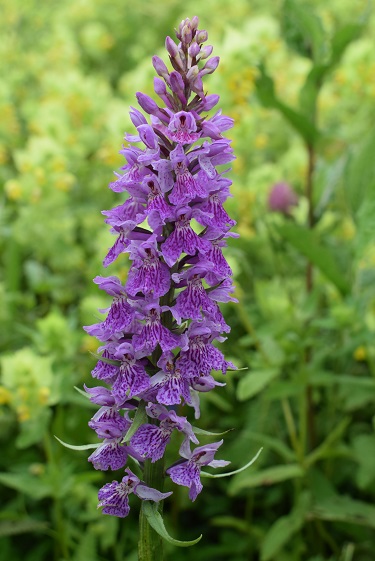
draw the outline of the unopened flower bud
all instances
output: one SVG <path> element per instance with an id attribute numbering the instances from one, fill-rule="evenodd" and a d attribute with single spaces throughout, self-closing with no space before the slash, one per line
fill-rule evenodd
<path id="1" fill-rule="evenodd" d="M 169 76 L 168 68 L 167 68 L 165 64 L 161 58 L 156 55 L 152 57 L 152 63 L 157 74 L 162 77 L 165 78 Z"/>
<path id="2" fill-rule="evenodd" d="M 202 103 L 200 107 L 200 111 L 210 111 L 218 102 L 220 98 L 220 96 L 216 94 L 210 94 L 206 96 L 204 103 Z"/>
<path id="3" fill-rule="evenodd" d="M 209 45 L 202 47 L 201 50 L 200 60 L 203 60 L 209 57 L 211 54 L 213 50 L 213 46 Z"/>
<path id="4" fill-rule="evenodd" d="M 199 70 L 198 66 L 195 65 L 191 67 L 186 76 L 189 82 L 194 80 L 198 75 L 199 74 Z"/>
<path id="5" fill-rule="evenodd" d="M 174 41 L 170 38 L 172 37 L 167 36 L 165 43 L 166 50 L 168 51 L 169 55 L 173 58 L 177 57 L 178 53 L 178 48 Z"/>
<path id="6" fill-rule="evenodd" d="M 157 95 L 161 96 L 166 94 L 167 92 L 165 82 L 160 78 L 155 77 L 154 80 L 154 90 Z"/>
<path id="7" fill-rule="evenodd" d="M 190 44 L 190 43 L 192 39 L 192 30 L 190 25 L 186 23 L 182 29 L 181 38 L 182 42 L 186 44 L 186 45 Z"/>
<path id="8" fill-rule="evenodd" d="M 220 59 L 219 57 L 213 57 L 209 59 L 208 60 L 203 68 L 202 70 L 201 68 L 200 75 L 203 76 L 208 74 L 212 74 L 215 71 L 218 66 Z"/>
<path id="9" fill-rule="evenodd" d="M 198 32 L 197 30 L 196 39 L 197 43 L 202 43 L 208 40 L 208 34 L 206 30 L 199 30 Z"/>
<path id="10" fill-rule="evenodd" d="M 139 111 L 133 107 L 131 107 L 130 110 L 129 114 L 132 122 L 135 126 L 136 128 L 141 125 L 143 124 L 147 124 L 147 121 L 143 114 Z"/>
<path id="11" fill-rule="evenodd" d="M 188 50 L 188 53 L 191 58 L 195 58 L 200 52 L 200 48 L 198 44 L 195 42 L 191 44 Z"/>
<path id="12" fill-rule="evenodd" d="M 199 24 L 199 20 L 198 16 L 194 16 L 191 21 L 191 24 L 192 30 L 197 30 L 198 24 Z"/>
<path id="13" fill-rule="evenodd" d="M 185 84 L 184 86 L 184 82 L 180 73 L 176 71 L 172 71 L 170 75 L 170 85 L 173 92 L 178 93 L 184 90 Z"/>
<path id="14" fill-rule="evenodd" d="M 158 113 L 159 109 L 156 103 L 152 98 L 145 94 L 141 92 L 137 92 L 136 95 L 137 100 L 139 104 L 146 113 L 150 114 L 154 114 Z"/>

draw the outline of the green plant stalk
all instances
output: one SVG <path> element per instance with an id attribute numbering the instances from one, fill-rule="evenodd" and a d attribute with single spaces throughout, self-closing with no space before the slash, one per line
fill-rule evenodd
<path id="1" fill-rule="evenodd" d="M 149 524 L 143 510 L 143 505 L 141 508 L 139 520 L 139 530 L 138 557 L 139 561 L 163 561 L 163 541 L 161 537 Z M 160 491 L 163 491 L 164 473 L 164 457 L 156 462 L 151 463 L 151 460 L 146 460 L 144 468 L 144 480 L 145 484 Z M 158 509 L 161 514 L 162 513 L 163 501 L 160 501 Z"/>
<path id="2" fill-rule="evenodd" d="M 67 560 L 70 558 L 68 545 L 66 539 L 66 530 L 64 516 L 62 510 L 61 498 L 59 496 L 59 487 L 57 484 L 55 493 L 53 496 L 53 516 L 56 532 L 57 544 L 56 542 L 55 554 L 56 560 L 62 558 Z M 54 479 L 58 480 L 60 476 L 60 472 L 57 464 L 56 463 L 51 441 L 50 434 L 46 432 L 43 438 L 43 445 L 46 458 L 53 475 Z"/>
<path id="3" fill-rule="evenodd" d="M 307 167 L 306 184 L 306 190 L 305 190 L 308 203 L 308 226 L 311 231 L 314 227 L 315 223 L 313 196 L 313 179 L 315 168 L 315 160 L 316 158 L 314 146 L 313 144 L 307 144 L 308 163 Z M 311 385 L 306 385 L 306 411 L 301 413 L 301 428 L 306 424 L 307 426 L 308 442 L 309 449 L 311 450 L 315 447 L 316 441 L 315 414 L 313 400 L 313 391 Z M 313 288 L 313 264 L 309 261 L 306 267 L 306 290 L 308 294 L 312 292 Z M 305 355 L 305 363 L 311 362 L 311 348 L 306 348 Z"/>
<path id="4" fill-rule="evenodd" d="M 139 524 L 138 561 L 163 561 L 163 541 L 161 537 L 149 524 L 142 505 L 140 512 Z M 164 457 L 153 463 L 149 460 L 145 460 L 143 479 L 146 485 L 162 492 L 164 485 Z M 161 298 L 161 305 L 171 306 L 174 298 L 174 286 L 173 282 L 167 294 Z M 161 323 L 170 329 L 173 325 L 173 318 L 171 312 L 163 312 L 161 315 Z M 161 356 L 162 352 L 159 344 L 152 354 L 151 360 L 155 366 Z M 164 228 L 163 234 L 167 237 L 173 229 L 169 223 Z M 162 515 L 163 501 L 159 502 L 158 509 Z M 156 419 L 150 418 L 148 422 L 152 424 L 157 424 Z M 178 269 L 176 263 L 171 271 L 174 272 Z"/>

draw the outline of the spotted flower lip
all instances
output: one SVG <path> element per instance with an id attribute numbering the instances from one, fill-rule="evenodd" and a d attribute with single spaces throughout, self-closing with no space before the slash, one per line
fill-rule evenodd
<path id="1" fill-rule="evenodd" d="M 171 117 L 168 127 L 169 135 L 172 140 L 180 144 L 191 144 L 195 142 L 202 134 L 197 132 L 197 126 L 196 121 L 194 117 L 191 113 L 184 111 L 180 111 Z"/>
<path id="2" fill-rule="evenodd" d="M 203 466 L 220 467 L 226 467 L 230 462 L 222 460 L 215 460 L 214 457 L 217 450 L 223 442 L 222 440 L 208 445 L 197 447 L 191 453 L 189 442 L 185 441 L 183 447 L 180 448 L 180 453 L 185 459 L 167 469 L 167 473 L 174 482 L 189 488 L 189 497 L 194 502 L 203 487 L 200 479 L 200 471 Z"/>
<path id="3" fill-rule="evenodd" d="M 125 471 L 126 475 L 122 479 L 120 483 L 116 481 L 108 483 L 101 488 L 98 495 L 99 501 L 98 507 L 103 507 L 102 514 L 109 514 L 123 518 L 127 516 L 130 510 L 128 496 L 133 493 L 143 500 L 150 500 L 155 502 L 159 502 L 172 494 L 172 492 L 164 493 L 149 487 L 142 483 L 140 479 L 127 467 Z"/>
<path id="4" fill-rule="evenodd" d="M 129 496 L 132 492 L 142 500 L 160 501 L 169 496 L 147 486 L 126 466 L 129 456 L 137 461 L 141 470 L 145 462 L 157 462 L 165 458 L 165 451 L 175 434 L 180 438 L 179 459 L 165 471 L 174 483 L 187 487 L 193 501 L 201 491 L 200 471 L 203 466 L 218 467 L 228 465 L 226 461 L 213 459 L 222 441 L 201 446 L 187 415 L 177 414 L 176 406 L 192 408 L 197 419 L 200 415 L 199 395 L 226 384 L 212 375 L 213 370 L 224 374 L 235 367 L 216 345 L 226 340 L 223 334 L 230 332 L 219 305 L 223 302 L 235 302 L 233 295 L 232 271 L 224 255 L 228 240 L 236 236 L 231 230 L 235 224 L 224 206 L 230 195 L 231 180 L 226 175 L 234 158 L 231 141 L 223 134 L 233 126 L 233 120 L 217 109 L 213 115 L 208 114 L 220 102 L 217 94 L 207 93 L 203 80 L 215 71 L 220 57 L 211 56 L 213 46 L 204 44 L 208 37 L 207 30 L 199 30 L 199 19 L 184 19 L 176 31 L 177 42 L 168 36 L 165 43 L 170 65 L 155 55 L 151 61 L 156 74 L 153 84 L 157 101 L 143 92 L 135 93 L 138 106 L 130 107 L 130 119 L 135 129 L 124 136 L 125 144 L 119 152 L 127 160 L 108 187 L 114 192 L 125 195 L 122 203 L 101 212 L 115 239 L 102 263 L 110 268 L 115 261 L 121 261 L 121 279 L 112 274 L 94 277 L 94 282 L 108 300 L 104 320 L 85 327 L 86 332 L 100 340 L 99 357 L 91 375 L 101 386 L 85 389 L 91 401 L 101 407 L 88 423 L 101 442 L 88 459 L 96 470 L 126 470 L 122 479 L 105 485 L 99 490 L 99 504 L 104 513 L 125 518 L 129 511 Z M 139 426 L 137 408 L 146 418 Z"/>

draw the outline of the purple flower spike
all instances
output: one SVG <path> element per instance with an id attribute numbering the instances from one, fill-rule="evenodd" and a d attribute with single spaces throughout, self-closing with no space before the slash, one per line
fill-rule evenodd
<path id="1" fill-rule="evenodd" d="M 220 57 L 212 56 L 213 46 L 204 44 L 208 38 L 207 30 L 200 30 L 197 16 L 183 19 L 176 30 L 177 41 L 167 36 L 165 43 L 167 54 L 166 61 L 155 55 L 151 60 L 156 74 L 153 83 L 158 102 L 143 92 L 135 93 L 140 108 L 130 107 L 130 118 L 135 129 L 124 137 L 126 144 L 119 152 L 126 160 L 108 187 L 116 193 L 124 193 L 124 199 L 114 208 L 102 212 L 116 239 L 103 261 L 106 268 L 119 258 L 122 265 L 119 270 L 128 272 L 121 279 L 113 275 L 95 277 L 94 283 L 111 298 L 104 321 L 83 328 L 101 342 L 98 359 L 91 375 L 107 387 L 86 388 L 89 399 L 100 408 L 88 423 L 101 442 L 89 458 L 95 469 L 106 470 L 124 469 L 130 456 L 139 462 L 140 469 L 163 458 L 171 438 L 180 438 L 179 459 L 167 471 L 173 482 L 188 487 L 190 499 L 195 500 L 202 488 L 200 473 L 202 466 L 220 467 L 228 464 L 213 458 L 222 441 L 201 446 L 187 417 L 176 413 L 176 405 L 192 407 L 196 419 L 200 416 L 199 396 L 226 384 L 212 375 L 213 370 L 224 375 L 236 366 L 226 360 L 218 346 L 230 330 L 220 310 L 220 303 L 237 301 L 233 297 L 232 271 L 225 257 L 228 238 L 237 237 L 231 230 L 235 224 L 224 206 L 230 195 L 231 180 L 227 178 L 228 166 L 234 157 L 230 141 L 224 135 L 233 125 L 233 120 L 218 109 L 212 116 L 209 112 L 219 103 L 219 95 L 207 92 L 205 81 L 217 68 Z M 143 500 L 159 501 L 170 495 L 150 488 L 127 468 L 119 481 L 108 482 L 99 492 L 99 503 L 104 513 L 125 518 L 129 511 L 129 494 L 133 493 Z M 198 446 L 191 452 L 191 443 Z"/>

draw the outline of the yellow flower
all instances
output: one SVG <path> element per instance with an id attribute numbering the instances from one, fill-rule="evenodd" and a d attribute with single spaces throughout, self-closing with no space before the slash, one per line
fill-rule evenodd
<path id="1" fill-rule="evenodd" d="M 49 395 L 50 397 L 50 389 L 47 387 L 40 387 L 38 393 L 38 400 L 41 405 L 44 405 L 48 403 Z"/>
<path id="2" fill-rule="evenodd" d="M 269 141 L 269 136 L 263 133 L 259 133 L 255 138 L 255 139 L 254 143 L 256 148 L 261 149 L 267 146 Z"/>
<path id="3" fill-rule="evenodd" d="M 366 348 L 363 345 L 356 348 L 353 354 L 354 359 L 359 362 L 362 362 L 366 360 L 367 358 L 367 352 Z"/>
<path id="4" fill-rule="evenodd" d="M 21 198 L 22 194 L 22 190 L 20 182 L 14 179 L 10 179 L 4 184 L 5 191 L 7 195 L 10 200 L 17 200 Z"/>
<path id="5" fill-rule="evenodd" d="M 0 405 L 2 405 L 10 403 L 11 399 L 11 393 L 8 389 L 3 386 L 0 386 Z"/>
<path id="6" fill-rule="evenodd" d="M 26 421 L 30 419 L 31 416 L 29 407 L 25 405 L 19 405 L 16 410 L 18 419 L 21 423 Z"/>

